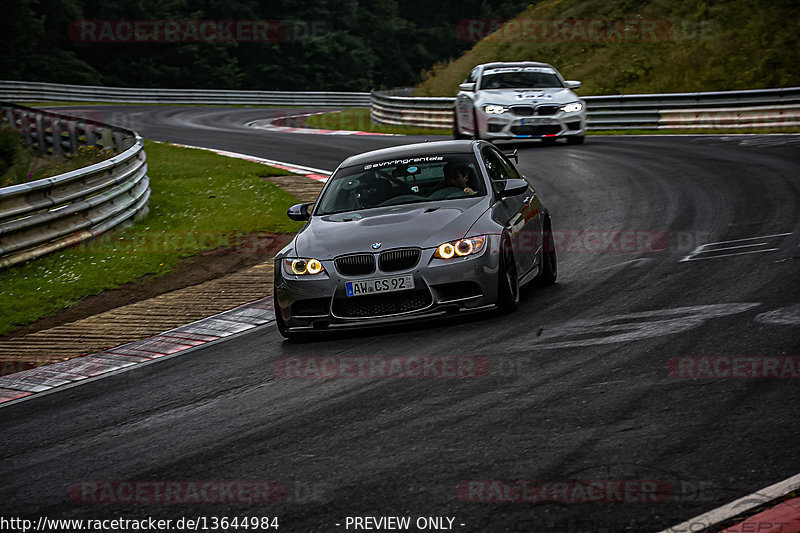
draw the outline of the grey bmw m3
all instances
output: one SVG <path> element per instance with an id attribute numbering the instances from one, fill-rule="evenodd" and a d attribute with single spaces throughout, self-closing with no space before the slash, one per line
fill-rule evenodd
<path id="1" fill-rule="evenodd" d="M 292 241 L 276 255 L 274 285 L 276 323 L 281 335 L 290 338 L 307 333 L 351 327 L 367 327 L 402 321 L 426 319 L 496 308 L 506 313 L 517 309 L 521 286 L 532 283 L 553 284 L 557 278 L 557 265 L 549 214 L 532 187 L 505 154 L 486 141 L 440 141 L 400 146 L 368 152 L 348 158 L 334 171 L 315 202 L 292 206 L 287 213 L 290 218 L 307 222 Z"/>

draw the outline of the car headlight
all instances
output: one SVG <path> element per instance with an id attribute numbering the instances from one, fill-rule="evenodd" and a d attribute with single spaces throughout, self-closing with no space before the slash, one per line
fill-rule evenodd
<path id="1" fill-rule="evenodd" d="M 582 102 L 572 102 L 561 107 L 561 110 L 567 113 L 577 112 L 582 110 L 583 106 Z"/>
<path id="2" fill-rule="evenodd" d="M 500 105 L 488 104 L 483 106 L 484 112 L 488 114 L 501 114 L 507 111 L 507 107 Z"/>
<path id="3" fill-rule="evenodd" d="M 477 237 L 466 238 L 441 244 L 437 249 L 433 256 L 442 259 L 450 259 L 456 257 L 462 257 L 479 253 L 483 250 L 487 240 L 486 236 L 475 236 Z"/>
<path id="4" fill-rule="evenodd" d="M 320 261 L 314 258 L 307 259 L 303 258 L 288 258 L 283 260 L 284 271 L 288 274 L 295 275 L 315 275 L 324 272 L 324 268 Z"/>

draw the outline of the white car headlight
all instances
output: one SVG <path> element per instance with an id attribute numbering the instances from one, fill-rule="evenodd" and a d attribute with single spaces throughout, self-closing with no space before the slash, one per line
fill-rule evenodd
<path id="1" fill-rule="evenodd" d="M 561 107 L 561 110 L 567 113 L 578 112 L 582 110 L 584 105 L 580 102 L 572 102 Z"/>
<path id="2" fill-rule="evenodd" d="M 462 239 L 455 241 L 447 242 L 440 245 L 435 252 L 434 256 L 441 259 L 450 259 L 454 257 L 462 257 L 479 253 L 483 250 L 487 239 L 485 235 Z"/>
<path id="3" fill-rule="evenodd" d="M 507 109 L 505 106 L 492 104 L 487 104 L 483 106 L 484 111 L 488 114 L 501 114 L 507 111 Z"/>
<path id="4" fill-rule="evenodd" d="M 288 258 L 283 260 L 284 271 L 288 274 L 295 275 L 315 275 L 324 272 L 324 268 L 319 260 L 312 258 L 308 259 L 300 258 Z"/>

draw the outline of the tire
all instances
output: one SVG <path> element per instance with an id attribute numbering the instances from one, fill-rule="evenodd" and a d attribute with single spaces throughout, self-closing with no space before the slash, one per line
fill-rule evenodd
<path id="1" fill-rule="evenodd" d="M 579 145 L 584 144 L 585 138 L 584 134 L 579 136 L 567 136 L 566 139 L 568 145 Z"/>
<path id="2" fill-rule="evenodd" d="M 541 268 L 540 273 L 536 278 L 537 283 L 541 285 L 551 285 L 555 283 L 557 279 L 557 260 L 550 218 L 548 216 L 544 219 L 543 226 L 543 248 L 541 260 Z"/>
<path id="3" fill-rule="evenodd" d="M 481 140 L 480 131 L 479 133 L 478 124 L 477 113 L 473 108 L 473 132 L 472 139 L 477 140 Z"/>
<path id="4" fill-rule="evenodd" d="M 514 260 L 513 251 L 510 244 L 507 240 L 501 247 L 500 258 L 500 266 L 498 274 L 498 293 L 497 308 L 503 314 L 514 312 L 517 308 L 520 300 L 520 290 L 516 264 Z"/>
<path id="5" fill-rule="evenodd" d="M 461 140 L 469 138 L 467 135 L 460 133 L 458 124 L 457 111 L 458 110 L 454 110 L 453 138 L 456 140 Z"/>

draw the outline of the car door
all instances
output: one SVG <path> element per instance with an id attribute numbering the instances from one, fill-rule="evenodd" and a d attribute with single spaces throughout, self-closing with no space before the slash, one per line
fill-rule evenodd
<path id="1" fill-rule="evenodd" d="M 521 194 L 504 198 L 496 202 L 494 216 L 496 220 L 507 228 L 512 241 L 518 272 L 522 275 L 529 271 L 538 263 L 538 252 L 542 242 L 541 228 L 542 224 L 541 207 L 538 197 L 529 183 L 527 190 Z M 482 148 L 481 153 L 485 165 L 497 197 L 504 187 L 507 179 L 524 179 L 510 161 L 494 146 L 489 145 Z"/>

